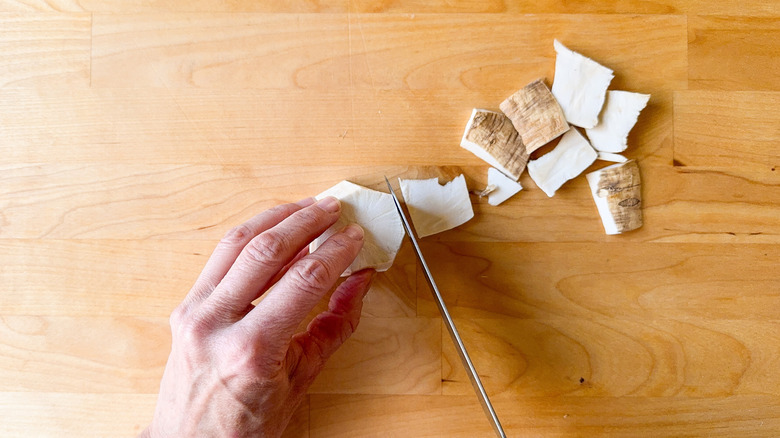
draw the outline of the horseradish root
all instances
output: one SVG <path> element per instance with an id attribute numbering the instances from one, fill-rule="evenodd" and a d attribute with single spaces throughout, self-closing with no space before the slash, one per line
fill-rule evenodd
<path id="1" fill-rule="evenodd" d="M 624 156 L 619 154 L 599 151 L 597 158 L 599 160 L 620 163 L 628 161 L 628 159 Z"/>
<path id="2" fill-rule="evenodd" d="M 517 182 L 507 177 L 496 169 L 494 168 L 488 168 L 488 187 L 494 187 L 488 194 L 488 201 L 489 205 L 497 206 L 522 190 L 522 186 Z"/>
<path id="3" fill-rule="evenodd" d="M 460 145 L 516 181 L 520 176 L 525 168 L 528 160 L 528 153 L 512 123 L 504 114 L 482 109 L 474 109 L 467 125 Z"/>
<path id="4" fill-rule="evenodd" d="M 593 128 L 587 129 L 586 132 L 593 147 L 600 152 L 616 153 L 622 152 L 627 149 L 627 136 L 636 123 L 641 110 L 645 107 L 651 95 L 629 92 L 608 90 L 605 105 L 601 115 L 601 119 L 599 124 Z"/>
<path id="5" fill-rule="evenodd" d="M 550 197 L 554 196 L 555 192 L 567 181 L 579 175 L 597 159 L 597 153 L 575 127 L 568 132 L 564 135 L 555 149 L 536 160 L 530 161 L 527 167 L 531 177 L 538 186 Z"/>
<path id="6" fill-rule="evenodd" d="M 586 175 L 594 199 L 604 226 L 606 234 L 611 235 L 618 234 L 636 229 L 642 226 L 641 183 L 638 164 L 632 160 L 625 163 L 616 164 L 590 173 Z"/>
<path id="7" fill-rule="evenodd" d="M 364 230 L 364 244 L 356 259 L 341 276 L 347 276 L 353 273 L 366 268 L 373 268 L 380 272 L 385 271 L 392 265 L 403 239 L 405 233 L 402 224 L 391 195 L 366 188 L 347 181 L 343 181 L 315 197 L 319 200 L 328 196 L 333 196 L 341 201 L 341 214 L 339 220 L 314 241 L 310 244 L 310 252 L 314 252 L 326 239 L 350 223 L 358 223 Z"/>
<path id="8" fill-rule="evenodd" d="M 454 228 L 470 220 L 474 215 L 464 175 L 460 175 L 443 186 L 439 184 L 437 178 L 418 180 L 409 180 L 399 179 L 401 190 L 417 235 L 421 238 Z"/>
<path id="9" fill-rule="evenodd" d="M 528 154 L 532 152 L 566 132 L 569 128 L 563 111 L 553 95 L 541 79 L 529 84 L 515 93 L 500 104 L 501 111 L 508 117 L 519 134 Z"/>
<path id="10" fill-rule="evenodd" d="M 598 117 L 604 103 L 607 89 L 613 77 L 613 71 L 582 55 L 567 48 L 557 40 L 554 40 L 554 47 L 556 52 L 555 75 L 552 92 L 562 109 L 566 119 L 570 124 L 586 128 L 592 128 L 598 124 Z"/>

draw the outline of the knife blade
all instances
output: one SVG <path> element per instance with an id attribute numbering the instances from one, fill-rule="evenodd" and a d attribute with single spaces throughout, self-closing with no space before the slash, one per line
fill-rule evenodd
<path id="1" fill-rule="evenodd" d="M 437 306 L 440 312 L 463 365 L 485 413 L 498 437 L 506 438 L 503 428 L 486 392 L 457 329 L 422 253 L 411 226 L 389 181 L 385 175 L 385 181 L 393 198 L 397 211 L 401 218 L 405 230 L 412 243 L 418 261 L 422 266 L 424 275 L 428 283 Z"/>

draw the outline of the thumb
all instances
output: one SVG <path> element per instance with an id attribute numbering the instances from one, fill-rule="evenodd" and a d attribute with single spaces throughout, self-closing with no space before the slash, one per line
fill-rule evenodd
<path id="1" fill-rule="evenodd" d="M 299 348 L 291 348 L 288 352 L 288 366 L 292 365 L 289 369 L 292 383 L 308 387 L 321 370 L 327 360 L 352 334 L 358 326 L 362 309 L 362 301 L 369 289 L 376 271 L 370 269 L 361 271 L 352 275 L 335 290 L 330 299 L 328 309 L 315 317 L 308 326 L 306 331 L 295 336 L 292 341 Z M 296 357 L 289 357 L 289 353 L 294 353 Z"/>

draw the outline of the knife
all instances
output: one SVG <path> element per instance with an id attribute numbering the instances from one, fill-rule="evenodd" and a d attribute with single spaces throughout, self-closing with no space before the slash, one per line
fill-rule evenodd
<path id="1" fill-rule="evenodd" d="M 485 413 L 498 437 L 506 438 L 503 428 L 485 390 L 450 314 L 426 262 L 409 222 L 389 181 L 385 175 L 385 180 L 403 224 L 404 228 L 412 243 L 417 258 L 423 269 L 424 275 L 429 285 L 438 308 L 440 312 L 463 365 L 467 372 L 470 380 Z"/>

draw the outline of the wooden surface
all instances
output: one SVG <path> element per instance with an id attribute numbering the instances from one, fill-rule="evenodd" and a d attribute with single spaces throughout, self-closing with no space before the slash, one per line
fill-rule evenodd
<path id="1" fill-rule="evenodd" d="M 509 436 L 774 437 L 780 431 L 780 7 L 775 0 L 532 1 L 254 1 L 0 0 L 0 303 L 0 437 L 132 436 L 149 423 L 170 340 L 166 317 L 188 289 L 223 231 L 273 204 L 315 194 L 344 179 L 380 189 L 383 176 L 450 178 L 464 172 L 471 189 L 485 185 L 487 166 L 458 145 L 472 107 L 496 108 L 507 96 L 537 77 L 554 78 L 553 38 L 615 70 L 612 88 L 653 94 L 629 139 L 628 156 L 639 161 L 643 178 L 644 228 L 621 236 L 605 236 L 584 177 L 572 180 L 550 200 L 523 174 L 524 191 L 497 208 L 474 197 L 475 219 L 457 229 L 424 239 L 423 248 Z M 491 433 L 406 243 L 392 269 L 380 277 L 367 299 L 360 328 L 317 380 L 286 434 L 287 438 L 391 436 L 490 437 Z"/>

